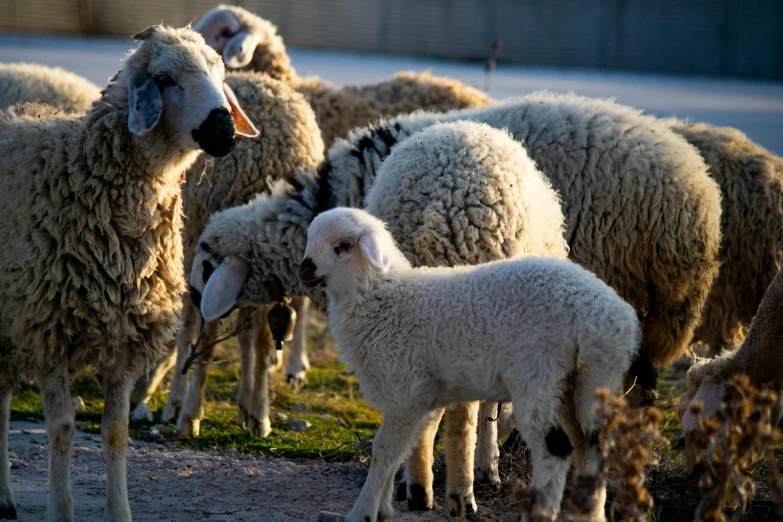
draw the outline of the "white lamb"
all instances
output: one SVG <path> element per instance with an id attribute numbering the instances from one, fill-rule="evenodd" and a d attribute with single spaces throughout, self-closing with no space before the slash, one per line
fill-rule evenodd
<path id="1" fill-rule="evenodd" d="M 305 257 L 300 266 L 300 280 L 309 287 L 325 286 L 329 307 L 329 325 L 344 360 L 349 361 L 366 399 L 382 410 L 384 419 L 373 443 L 373 455 L 367 482 L 346 521 L 376 521 L 393 515 L 391 500 L 394 473 L 420 436 L 439 416 L 434 412 L 448 404 L 475 400 L 512 401 L 518 425 L 532 452 L 533 486 L 542 491 L 549 516 L 558 512 L 573 449 L 577 449 L 577 469 L 583 473 L 595 472 L 598 457 L 593 428 L 594 389 L 601 387 L 620 390 L 624 375 L 638 351 L 641 333 L 635 310 L 595 275 L 569 261 L 534 257 L 500 261 L 474 267 L 413 269 L 380 220 L 358 209 L 337 208 L 318 215 L 309 226 Z M 604 520 L 605 485 L 597 494 L 593 520 Z"/>

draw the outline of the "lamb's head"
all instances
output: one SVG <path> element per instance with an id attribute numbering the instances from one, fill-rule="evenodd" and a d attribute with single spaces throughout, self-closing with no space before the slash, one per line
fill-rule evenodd
<path id="1" fill-rule="evenodd" d="M 225 69 L 221 59 L 199 34 L 187 28 L 177 29 L 153 25 L 133 37 L 142 43 L 126 58 L 123 70 L 118 74 L 105 92 L 104 99 L 109 102 L 124 101 L 128 107 L 128 128 L 135 135 L 142 136 L 155 129 L 181 150 L 203 150 L 215 157 L 225 156 L 233 149 L 237 134 L 252 137 L 257 136 L 258 132 L 240 106 L 230 88 L 224 83 Z"/>
<path id="2" fill-rule="evenodd" d="M 386 229 L 384 223 L 365 211 L 349 208 L 336 208 L 318 215 L 310 224 L 304 258 L 300 266 L 299 275 L 303 285 L 310 287 L 326 286 L 327 291 L 337 294 L 352 291 L 365 285 L 379 274 L 384 274 L 391 270 L 410 267 L 409 263 L 397 247 L 391 235 Z"/>
<path id="3" fill-rule="evenodd" d="M 697 462 L 692 448 L 691 439 L 694 432 L 698 427 L 700 419 L 706 419 L 716 414 L 719 410 L 725 395 L 725 387 L 734 369 L 733 353 L 726 353 L 714 359 L 697 358 L 686 374 L 686 392 L 681 396 L 678 408 L 678 413 L 685 436 L 686 446 L 685 450 L 686 462 L 689 474 L 693 472 Z M 691 410 L 691 406 L 698 401 L 702 406 L 696 411 Z"/>
<path id="4" fill-rule="evenodd" d="M 226 66 L 230 68 L 242 68 L 249 64 L 259 43 L 271 40 L 276 37 L 277 28 L 271 23 L 240 7 L 227 5 L 220 5 L 205 14 L 193 29 L 202 34 L 208 45 L 222 55 Z"/>

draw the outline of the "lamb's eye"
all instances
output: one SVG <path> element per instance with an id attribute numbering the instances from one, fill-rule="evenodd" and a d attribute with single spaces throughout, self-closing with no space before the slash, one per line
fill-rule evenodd
<path id="1" fill-rule="evenodd" d="M 158 88 L 161 92 L 168 87 L 175 86 L 178 84 L 167 74 L 162 72 L 155 75 L 154 80 Z"/>
<path id="2" fill-rule="evenodd" d="M 342 252 L 347 252 L 351 250 L 352 246 L 353 246 L 351 242 L 347 241 L 342 241 L 334 250 L 337 255 L 338 255 Z"/>
<path id="3" fill-rule="evenodd" d="M 236 33 L 233 32 L 228 29 L 224 29 L 220 34 L 220 36 L 227 38 L 229 38 L 233 37 Z"/>

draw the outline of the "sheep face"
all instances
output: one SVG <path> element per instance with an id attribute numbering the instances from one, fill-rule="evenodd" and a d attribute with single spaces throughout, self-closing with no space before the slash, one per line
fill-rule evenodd
<path id="1" fill-rule="evenodd" d="M 226 66 L 230 68 L 239 68 L 247 66 L 250 62 L 261 37 L 258 30 L 247 23 L 248 18 L 257 18 L 250 13 L 233 6 L 220 5 L 206 13 L 193 30 L 202 34 L 207 44 L 222 56 Z"/>
<path id="2" fill-rule="evenodd" d="M 385 227 L 384 223 L 366 212 L 355 209 L 339 208 L 322 213 L 315 218 L 308 229 L 308 237 L 304 258 L 300 266 L 300 279 L 305 286 L 310 287 L 326 286 L 328 291 L 335 293 L 349 292 L 364 284 L 374 275 L 387 273 L 396 262 L 407 264 Z"/>
<path id="3" fill-rule="evenodd" d="M 144 43 L 127 59 L 127 66 L 118 79 L 127 85 L 129 113 L 128 125 L 131 132 L 141 136 L 159 126 L 163 128 L 163 132 L 184 149 L 201 149 L 213 156 L 224 156 L 232 150 L 237 134 L 252 137 L 259 133 L 242 110 L 230 88 L 224 83 L 225 69 L 219 56 L 205 44 L 198 34 L 188 29 L 171 29 L 154 26 L 136 35 Z"/>

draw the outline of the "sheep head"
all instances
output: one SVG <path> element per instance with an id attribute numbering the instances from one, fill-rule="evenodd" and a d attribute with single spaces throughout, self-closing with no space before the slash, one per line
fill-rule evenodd
<path id="1" fill-rule="evenodd" d="M 274 25 L 239 7 L 227 5 L 220 5 L 205 14 L 195 27 L 196 31 L 203 35 L 207 43 L 217 52 L 221 54 L 226 66 L 231 69 L 246 67 L 251 61 L 258 45 L 275 37 L 277 30 Z"/>
<path id="2" fill-rule="evenodd" d="M 411 266 L 398 248 L 383 222 L 366 212 L 358 209 L 336 208 L 318 215 L 309 226 L 305 255 L 300 267 L 300 279 L 305 286 L 311 287 L 326 286 L 328 291 L 338 293 L 352 290 L 367 283 L 374 276 L 386 273 L 393 269 L 406 268 Z"/>
<path id="3" fill-rule="evenodd" d="M 154 25 L 133 37 L 142 43 L 126 58 L 123 70 L 117 75 L 105 93 L 104 100 L 111 102 L 126 101 L 128 108 L 128 128 L 135 135 L 142 136 L 157 128 L 161 133 L 156 137 L 166 137 L 182 150 L 203 150 L 213 156 L 224 156 L 232 150 L 237 134 L 252 137 L 259 135 L 257 130 L 242 109 L 230 88 L 224 83 L 225 69 L 220 57 L 207 45 L 199 34 L 187 28 L 177 29 Z M 127 100 L 123 100 L 122 91 L 127 92 Z"/>

